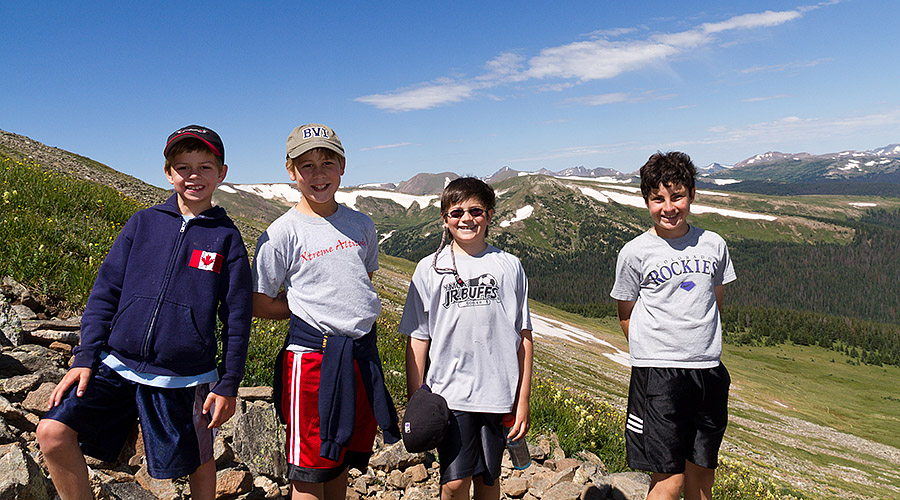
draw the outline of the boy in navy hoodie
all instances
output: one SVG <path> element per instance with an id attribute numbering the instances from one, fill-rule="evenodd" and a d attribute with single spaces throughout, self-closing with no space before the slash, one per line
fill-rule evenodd
<path id="1" fill-rule="evenodd" d="M 244 374 L 252 307 L 249 260 L 240 233 L 221 207 L 212 207 L 212 194 L 227 172 L 222 141 L 215 132 L 205 127 L 192 125 L 171 133 L 164 149 L 166 176 L 176 192 L 164 204 L 139 211 L 128 221 L 101 266 L 82 318 L 81 344 L 75 348 L 73 365 L 50 395 L 49 410 L 37 427 L 37 437 L 57 492 L 63 500 L 92 498 L 84 453 L 105 461 L 115 461 L 139 417 L 149 473 L 154 478 L 175 478 L 189 475 L 192 499 L 212 499 L 215 495 L 215 464 L 211 453 L 215 429 L 234 415 L 237 388 Z M 221 364 L 217 367 L 216 319 L 221 320 Z"/>

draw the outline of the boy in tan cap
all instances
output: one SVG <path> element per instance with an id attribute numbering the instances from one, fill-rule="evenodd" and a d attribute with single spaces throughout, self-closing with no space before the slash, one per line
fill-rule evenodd
<path id="1" fill-rule="evenodd" d="M 344 147 L 332 129 L 322 124 L 308 124 L 295 128 L 288 137 L 286 167 L 290 177 L 302 195 L 302 200 L 271 224 L 259 238 L 253 267 L 253 315 L 273 319 L 290 319 L 289 333 L 276 364 L 275 381 L 278 411 L 287 428 L 288 477 L 292 483 L 292 498 L 345 498 L 348 467 L 365 470 L 373 448 L 376 423 L 383 428 L 386 443 L 399 441 L 396 412 L 383 380 L 382 368 L 376 345 L 375 321 L 382 307 L 370 278 L 378 266 L 378 238 L 371 218 L 336 202 L 335 198 L 345 167 Z"/>

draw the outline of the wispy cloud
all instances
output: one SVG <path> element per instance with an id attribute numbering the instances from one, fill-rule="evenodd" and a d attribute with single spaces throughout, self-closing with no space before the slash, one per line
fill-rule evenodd
<path id="1" fill-rule="evenodd" d="M 668 148 L 674 148 L 702 144 L 700 145 L 732 143 L 780 144 L 788 137 L 793 142 L 820 139 L 824 137 L 842 137 L 852 134 L 881 131 L 887 128 L 900 128 L 900 107 L 876 113 L 834 118 L 824 118 L 788 116 L 776 120 L 730 126 L 715 126 L 707 129 L 708 135 L 701 139 L 668 143 L 661 146 Z"/>
<path id="2" fill-rule="evenodd" d="M 622 92 L 595 95 L 578 97 L 565 100 L 562 104 L 573 104 L 595 106 L 619 103 L 634 103 L 658 100 L 664 100 L 673 98 L 676 94 L 661 94 L 654 92 L 646 92 L 638 94 Z"/>
<path id="3" fill-rule="evenodd" d="M 740 102 L 759 102 L 790 97 L 790 95 L 786 94 L 776 94 L 776 95 L 756 97 L 741 99 Z"/>
<path id="4" fill-rule="evenodd" d="M 366 151 L 388 149 L 406 147 L 411 145 L 414 143 L 406 142 L 401 143 L 382 145 L 371 146 L 371 147 L 360 148 L 359 151 Z"/>
<path id="5" fill-rule="evenodd" d="M 707 134 L 704 138 L 648 144 L 633 141 L 610 144 L 588 145 L 550 150 L 504 161 L 509 164 L 548 161 L 570 158 L 580 158 L 593 155 L 607 155 L 623 152 L 684 149 L 693 146 L 723 144 L 762 144 L 771 147 L 782 144 L 786 137 L 793 143 L 825 137 L 844 137 L 848 135 L 900 127 L 900 107 L 881 112 L 835 118 L 824 118 L 789 116 L 770 121 L 724 126 L 715 126 L 707 129 Z"/>
<path id="6" fill-rule="evenodd" d="M 776 65 L 760 66 L 753 66 L 740 71 L 745 74 L 754 73 L 793 71 L 813 67 L 823 63 L 832 61 L 832 58 L 823 58 L 811 61 L 799 61 L 780 64 Z"/>
<path id="7" fill-rule="evenodd" d="M 443 81 L 399 90 L 389 93 L 368 95 L 356 98 L 356 101 L 372 105 L 380 109 L 388 111 L 407 111 L 428 109 L 447 104 L 459 102 L 472 96 L 475 89 L 473 85 L 461 82 Z"/>
<path id="8" fill-rule="evenodd" d="M 506 160 L 507 163 L 519 163 L 539 161 L 547 161 L 591 155 L 609 154 L 614 152 L 634 150 L 640 144 L 636 142 L 631 141 L 611 144 L 590 145 L 578 146 L 551 150 L 546 152 L 533 155 Z"/>
<path id="9" fill-rule="evenodd" d="M 799 19 L 808 11 L 830 3 L 825 3 L 784 11 L 770 11 L 740 15 L 719 22 L 702 24 L 692 29 L 680 32 L 651 34 L 645 37 L 620 40 L 609 39 L 635 33 L 638 28 L 621 28 L 590 33 L 590 39 L 542 49 L 531 58 L 512 52 L 503 53 L 484 64 L 484 73 L 472 78 L 448 78 L 381 93 L 358 97 L 356 101 L 375 106 L 380 109 L 397 112 L 428 109 L 460 102 L 475 97 L 480 91 L 515 82 L 555 79 L 562 80 L 538 86 L 542 90 L 558 90 L 593 80 L 611 79 L 624 73 L 666 63 L 678 56 L 716 41 L 718 36 L 728 31 L 766 28 L 776 26 Z M 598 104 L 607 104 L 600 96 Z M 611 93 L 606 99 L 615 99 Z"/>

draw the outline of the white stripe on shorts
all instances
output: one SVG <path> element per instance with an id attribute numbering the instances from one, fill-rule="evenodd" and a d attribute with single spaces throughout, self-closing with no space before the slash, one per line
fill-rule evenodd
<path id="1" fill-rule="evenodd" d="M 638 417 L 634 415 L 629 413 L 627 417 L 626 425 L 626 429 L 639 434 L 643 434 L 643 420 Z"/>

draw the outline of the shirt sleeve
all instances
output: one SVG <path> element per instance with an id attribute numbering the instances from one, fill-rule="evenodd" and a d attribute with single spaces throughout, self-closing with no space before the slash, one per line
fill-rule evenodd
<path id="1" fill-rule="evenodd" d="M 717 286 L 727 284 L 736 280 L 737 278 L 732 262 L 730 258 L 730 254 L 727 245 L 724 240 L 721 241 L 722 248 L 720 260 L 715 278 L 713 283 Z"/>
<path id="2" fill-rule="evenodd" d="M 270 231 L 268 230 L 259 237 L 251 270 L 252 288 L 253 292 L 262 293 L 272 298 L 276 297 L 282 286 L 287 275 L 289 263 L 284 252 L 280 251 L 276 242 L 270 236 Z"/>
<path id="3" fill-rule="evenodd" d="M 417 267 L 410 284 L 402 316 L 398 328 L 399 332 L 411 337 L 428 341 L 431 337 L 429 319 L 429 312 L 427 309 L 428 300 L 427 295 L 429 292 L 427 285 L 421 275 L 420 267 Z M 426 297 L 421 296 L 424 293 Z"/>
<path id="4" fill-rule="evenodd" d="M 365 266 L 367 272 L 371 273 L 379 269 L 379 265 L 378 260 L 379 246 L 377 232 L 373 222 L 369 219 L 367 226 L 367 248 Z"/>
<path id="5" fill-rule="evenodd" d="M 223 283 L 222 298 L 219 310 L 219 318 L 222 324 L 222 362 L 220 366 L 220 380 L 213 389 L 214 392 L 223 396 L 235 396 L 244 374 L 249 341 L 252 315 L 252 295 L 250 291 L 251 274 L 248 258 L 240 234 L 236 233 L 231 250 L 232 257 L 225 269 L 227 274 Z"/>
<path id="6" fill-rule="evenodd" d="M 618 256 L 616 267 L 616 279 L 610 295 L 613 299 L 624 301 L 636 301 L 639 295 L 641 278 L 640 273 L 630 262 L 629 254 L 626 247 L 621 250 Z"/>
<path id="7" fill-rule="evenodd" d="M 528 294 L 528 279 L 521 262 L 517 258 L 518 267 L 517 278 L 518 282 L 517 284 L 519 301 L 520 307 L 519 314 L 516 325 L 517 331 L 528 330 L 533 330 L 530 313 Z"/>
<path id="8" fill-rule="evenodd" d="M 133 243 L 133 238 L 139 215 L 134 215 L 127 223 L 116 239 L 100 267 L 82 317 L 80 344 L 73 349 L 74 358 L 71 366 L 95 369 L 100 357 L 100 353 L 105 347 L 110 335 L 112 321 L 118 311 L 129 256 Z"/>

